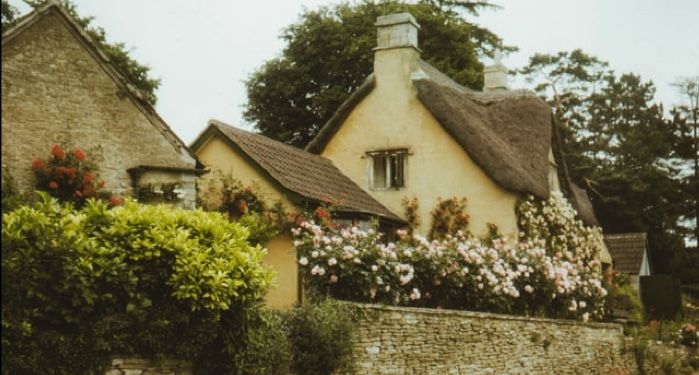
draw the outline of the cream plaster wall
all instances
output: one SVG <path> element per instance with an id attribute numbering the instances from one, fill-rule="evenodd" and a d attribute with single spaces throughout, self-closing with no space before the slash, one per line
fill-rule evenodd
<path id="1" fill-rule="evenodd" d="M 234 177 L 238 179 L 245 185 L 254 185 L 267 202 L 281 201 L 286 210 L 293 210 L 295 207 L 285 194 L 281 191 L 243 156 L 238 153 L 224 140 L 217 136 L 213 136 L 196 151 L 197 156 L 206 167 L 226 173 L 230 172 Z M 297 302 L 298 292 L 298 268 L 296 260 L 296 254 L 290 236 L 285 234 L 280 234 L 264 245 L 269 250 L 264 259 L 265 263 L 271 266 L 276 273 L 276 278 L 266 297 L 266 303 L 271 307 L 283 309 L 291 307 Z M 207 178 L 215 177 L 214 171 Z"/>
<path id="2" fill-rule="evenodd" d="M 443 128 L 417 98 L 410 76 L 417 68 L 418 52 L 410 47 L 377 51 L 375 61 L 376 87 L 352 112 L 322 152 L 322 156 L 331 159 L 339 169 L 368 191 L 378 200 L 396 213 L 403 213 L 401 202 L 405 196 L 417 196 L 419 200 L 421 221 L 420 232 L 426 234 L 431 223 L 430 213 L 439 198 L 464 197 L 468 199 L 467 211 L 471 216 L 470 230 L 476 235 L 485 234 L 487 222 L 497 224 L 502 233 L 514 239 L 517 234 L 515 207 L 518 196 L 500 187 L 481 170 L 461 147 Z M 399 190 L 385 191 L 372 191 L 368 185 L 368 164 L 372 160 L 364 155 L 368 151 L 406 147 L 409 151 L 405 172 L 405 187 Z"/>
<path id="3" fill-rule="evenodd" d="M 224 140 L 217 136 L 213 136 L 195 151 L 200 160 L 206 167 L 211 169 L 211 172 L 203 177 L 202 182 L 205 182 L 210 179 L 215 179 L 218 173 L 231 174 L 245 185 L 253 185 L 262 194 L 264 199 L 269 202 L 281 201 L 285 209 L 289 210 L 295 207 L 286 195 L 267 177 L 247 159 L 242 155 L 237 152 Z"/>

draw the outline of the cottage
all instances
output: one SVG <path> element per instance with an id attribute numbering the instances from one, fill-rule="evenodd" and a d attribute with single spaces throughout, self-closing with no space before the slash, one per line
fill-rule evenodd
<path id="1" fill-rule="evenodd" d="M 106 183 L 105 189 L 128 196 L 140 187 L 152 187 L 157 190 L 164 184 L 178 187 L 184 207 L 194 208 L 195 202 L 195 176 L 203 172 L 202 165 L 153 108 L 114 66 L 96 44 L 64 9 L 56 1 L 50 1 L 26 16 L 2 34 L 2 177 L 11 176 L 23 190 L 33 189 L 34 179 L 30 166 L 33 159 L 46 156 L 52 145 L 57 143 L 86 149 L 99 159 L 99 173 Z"/>
<path id="2" fill-rule="evenodd" d="M 365 225 L 373 218 L 378 218 L 381 225 L 387 229 L 404 225 L 404 220 L 381 204 L 340 171 L 330 160 L 273 140 L 261 135 L 238 129 L 215 120 L 210 120 L 208 127 L 192 142 L 191 149 L 209 169 L 233 176 L 245 185 L 254 185 L 267 201 L 280 201 L 287 211 L 301 211 L 305 209 L 312 209 L 325 202 L 333 204 L 340 223 L 360 225 Z M 291 306 L 301 299 L 297 262 L 289 233 L 282 233 L 264 245 L 269 250 L 265 261 L 277 271 L 277 286 L 268 293 L 267 301 L 270 306 L 282 308 Z M 204 197 L 210 192 L 202 191 Z"/>
<path id="3" fill-rule="evenodd" d="M 418 197 L 421 220 L 420 232 L 426 233 L 430 225 L 429 214 L 440 198 L 466 197 L 471 218 L 470 229 L 475 235 L 485 234 L 489 223 L 495 224 L 504 235 L 516 240 L 518 230 L 516 210 L 517 201 L 528 194 L 545 200 L 553 190 L 562 191 L 576 208 L 580 219 L 587 225 L 598 225 L 587 194 L 570 181 L 560 149 L 550 107 L 530 91 L 507 89 L 507 69 L 499 62 L 485 69 L 485 88 L 483 92 L 475 91 L 460 85 L 420 58 L 418 43 L 419 25 L 412 15 L 403 12 L 377 18 L 378 33 L 373 72 L 323 127 L 306 149 L 333 161 L 340 170 L 393 212 L 402 212 L 403 197 Z M 609 264 L 612 258 L 603 253 L 601 260 Z"/>

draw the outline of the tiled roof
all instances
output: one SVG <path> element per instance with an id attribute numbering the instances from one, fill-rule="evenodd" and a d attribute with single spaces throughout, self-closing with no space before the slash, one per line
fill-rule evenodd
<path id="1" fill-rule="evenodd" d="M 370 214 L 375 215 L 397 222 L 405 221 L 382 205 L 341 172 L 330 160 L 257 134 L 241 130 L 215 120 L 210 120 L 209 125 L 217 129 L 251 158 L 275 180 L 285 188 L 307 199 L 318 202 L 329 201 L 333 203 L 339 211 Z"/>
<path id="2" fill-rule="evenodd" d="M 647 238 L 646 233 L 620 233 L 618 234 L 605 234 L 604 239 L 611 254 L 613 259 L 614 269 L 618 271 L 634 275 L 638 274 L 641 268 L 643 257 L 646 250 L 646 246 Z"/>

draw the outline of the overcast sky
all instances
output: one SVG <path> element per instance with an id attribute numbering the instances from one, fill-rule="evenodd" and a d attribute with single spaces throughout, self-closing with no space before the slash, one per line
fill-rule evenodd
<path id="1" fill-rule="evenodd" d="M 131 49 L 134 59 L 150 66 L 152 75 L 161 79 L 162 83 L 157 93 L 158 98 L 157 111 L 188 145 L 205 128 L 208 119 L 215 118 L 233 125 L 251 129 L 252 124 L 245 124 L 242 119 L 243 106 L 247 100 L 243 81 L 267 60 L 280 54 L 284 44 L 278 37 L 284 27 L 296 21 L 304 8 L 313 9 L 321 5 L 338 3 L 330 0 L 267 0 L 245 1 L 217 0 L 74 0 L 80 14 L 94 16 L 94 24 L 104 27 L 110 41 L 124 42 Z M 506 44 L 517 46 L 521 50 L 504 58 L 502 62 L 511 68 L 521 67 L 534 52 L 552 53 L 579 48 L 609 62 L 611 68 L 619 72 L 634 72 L 657 85 L 657 100 L 668 106 L 682 100 L 670 84 L 682 76 L 699 75 L 699 0 L 492 0 L 504 8 L 494 11 L 485 11 L 480 17 L 468 19 L 490 29 L 503 38 Z M 19 0 L 9 1 L 24 13 L 30 9 Z M 524 83 L 512 82 L 521 87 Z"/>

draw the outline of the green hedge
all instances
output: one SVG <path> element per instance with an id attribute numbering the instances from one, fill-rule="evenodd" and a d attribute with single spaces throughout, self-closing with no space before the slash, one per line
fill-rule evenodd
<path id="1" fill-rule="evenodd" d="M 3 215 L 2 232 L 2 373 L 83 374 L 100 373 L 105 360 L 110 353 L 150 355 L 160 354 L 195 360 L 218 339 L 222 320 L 236 321 L 262 298 L 271 280 L 271 272 L 262 265 L 263 249 L 249 245 L 245 228 L 229 221 L 220 214 L 184 210 L 164 205 L 141 205 L 131 202 L 111 210 L 104 202 L 90 201 L 80 210 L 60 203 L 45 195 L 36 205 L 22 207 Z"/>

